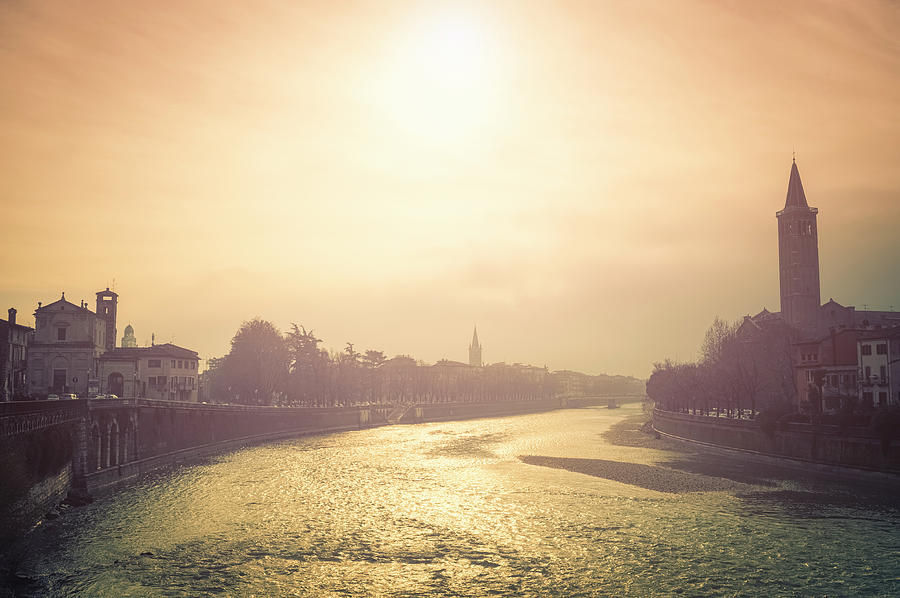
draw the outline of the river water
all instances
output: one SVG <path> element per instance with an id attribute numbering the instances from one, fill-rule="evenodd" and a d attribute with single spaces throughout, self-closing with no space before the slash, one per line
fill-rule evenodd
<path id="1" fill-rule="evenodd" d="M 636 403 L 616 410 L 588 408 L 502 418 L 389 427 L 298 439 L 245 449 L 161 474 L 41 525 L 16 549 L 13 566 L 20 580 L 7 594 L 31 596 L 635 596 L 797 596 L 900 596 L 900 485 L 877 478 L 853 481 L 697 452 L 637 431 L 642 407 Z"/>

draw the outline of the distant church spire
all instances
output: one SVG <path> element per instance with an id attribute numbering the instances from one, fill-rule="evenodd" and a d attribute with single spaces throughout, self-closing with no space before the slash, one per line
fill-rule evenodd
<path id="1" fill-rule="evenodd" d="M 795 159 L 792 163 L 784 209 L 776 213 L 778 224 L 781 314 L 784 321 L 808 335 L 816 329 L 820 302 L 820 288 L 817 231 L 817 208 L 809 207 L 804 191 Z"/>
<path id="2" fill-rule="evenodd" d="M 480 367 L 483 365 L 482 360 L 482 348 L 479 342 L 477 334 L 477 325 L 474 329 L 472 341 L 469 347 L 469 365 L 475 367 Z"/>

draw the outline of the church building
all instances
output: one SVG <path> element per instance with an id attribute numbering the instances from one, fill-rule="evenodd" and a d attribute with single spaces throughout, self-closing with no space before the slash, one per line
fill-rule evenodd
<path id="1" fill-rule="evenodd" d="M 869 388 L 878 377 L 866 375 L 856 355 L 868 348 L 856 345 L 871 336 L 885 336 L 877 331 L 893 330 L 900 325 L 900 313 L 890 311 L 858 310 L 852 306 L 845 306 L 830 298 L 825 304 L 821 304 L 818 245 L 818 209 L 809 205 L 801 180 L 795 159 L 791 166 L 784 208 L 776 212 L 779 258 L 780 312 L 774 313 L 764 309 L 754 316 L 746 316 L 739 333 L 749 335 L 761 330 L 787 326 L 792 340 L 794 379 L 797 399 L 803 401 L 809 397 L 811 385 L 821 384 L 824 407 L 837 408 L 845 397 L 869 398 L 874 395 Z M 900 403 L 900 389 L 886 390 L 886 397 L 893 403 Z"/>
<path id="2" fill-rule="evenodd" d="M 53 394 L 73 393 L 83 396 L 99 393 L 99 370 L 101 354 L 115 346 L 115 323 L 118 294 L 108 289 L 96 293 L 96 311 L 91 311 L 85 301 L 75 304 L 67 300 L 64 292 L 59 300 L 47 305 L 38 304 L 38 309 L 34 312 L 35 324 L 34 336 L 27 348 L 27 381 L 29 394 L 38 397 Z"/>

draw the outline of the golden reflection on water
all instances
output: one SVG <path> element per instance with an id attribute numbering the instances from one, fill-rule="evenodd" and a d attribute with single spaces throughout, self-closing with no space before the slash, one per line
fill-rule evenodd
<path id="1" fill-rule="evenodd" d="M 119 595 L 154 596 L 219 594 L 231 596 L 594 595 L 688 595 L 831 593 L 883 593 L 897 586 L 897 559 L 872 565 L 871 553 L 897 554 L 897 509 L 847 504 L 836 487 L 808 486 L 781 477 L 764 487 L 731 480 L 739 467 L 667 450 L 665 443 L 636 446 L 613 445 L 603 434 L 625 417 L 640 414 L 639 405 L 616 410 L 582 409 L 504 418 L 390 427 L 294 440 L 242 450 L 163 475 L 51 522 L 27 540 L 22 567 L 34 580 L 29 595 Z M 674 458 L 709 467 L 706 474 L 671 470 Z M 594 476 L 556 468 L 574 463 L 585 464 Z M 549 466 L 530 465 L 519 460 L 522 455 L 540 456 Z M 791 507 L 799 495 L 811 503 L 807 510 Z M 620 481 L 598 476 L 613 466 Z"/>

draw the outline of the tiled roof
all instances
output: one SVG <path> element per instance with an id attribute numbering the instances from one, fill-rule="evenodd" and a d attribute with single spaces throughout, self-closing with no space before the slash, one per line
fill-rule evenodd
<path id="1" fill-rule="evenodd" d="M 144 357 L 163 357 L 187 359 L 198 359 L 198 353 L 194 351 L 169 343 L 165 343 L 148 347 L 119 347 L 104 353 L 100 359 L 138 359 Z"/>
<path id="2" fill-rule="evenodd" d="M 70 302 L 63 297 L 55 302 L 45 305 L 35 310 L 35 314 L 46 311 L 58 311 L 60 306 L 61 307 L 75 311 L 82 311 L 96 316 L 96 314 L 88 308 L 80 306 Z"/>

